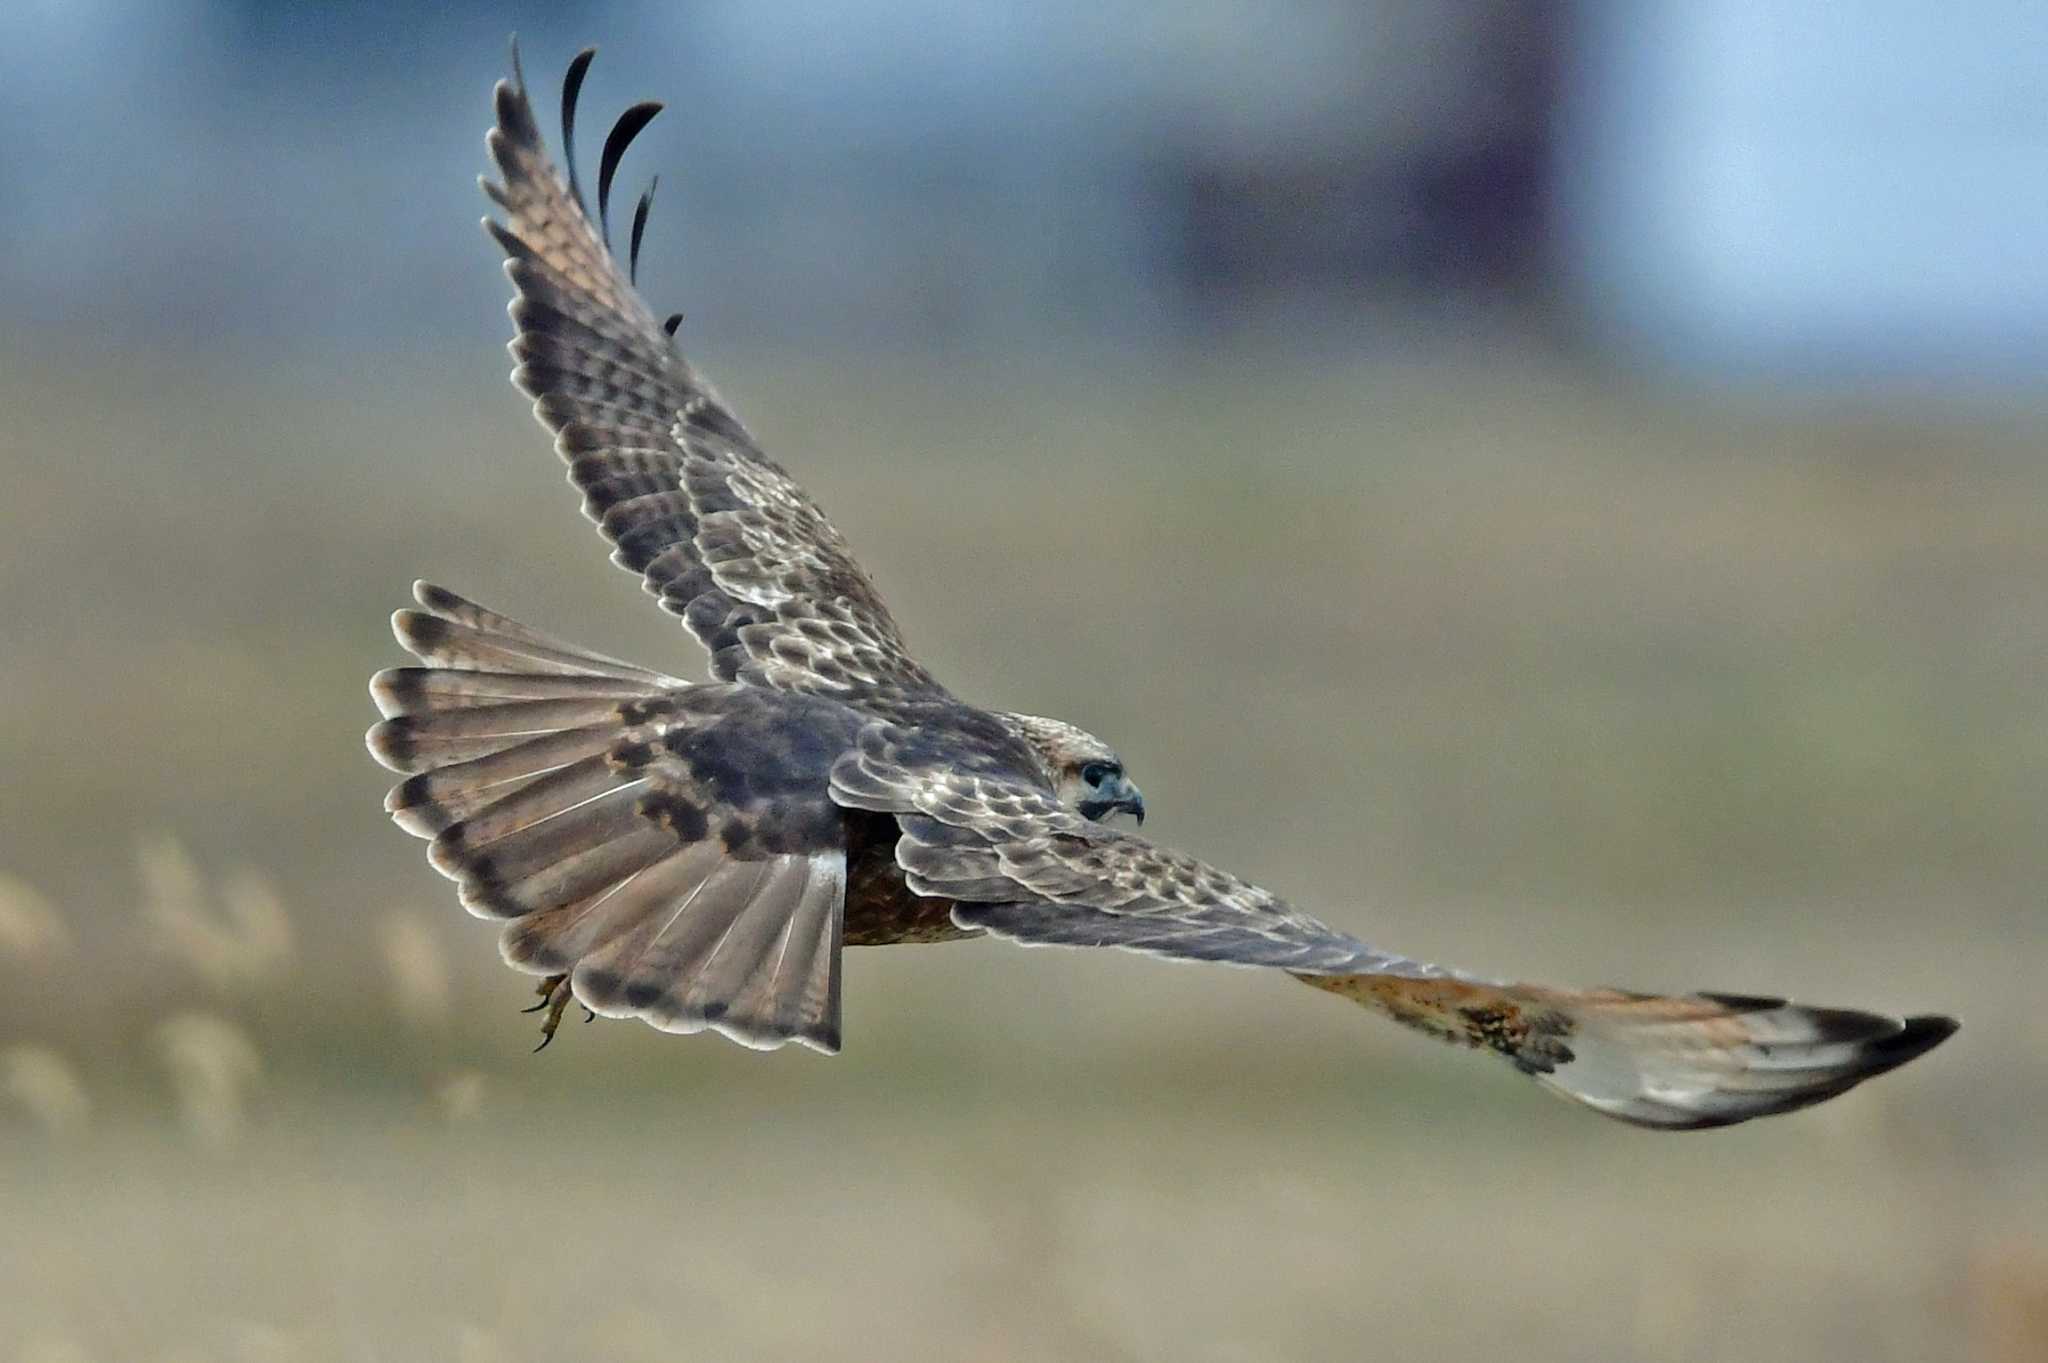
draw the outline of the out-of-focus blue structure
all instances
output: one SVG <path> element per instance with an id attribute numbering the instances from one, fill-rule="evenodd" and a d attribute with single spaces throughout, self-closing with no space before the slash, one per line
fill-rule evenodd
<path id="1" fill-rule="evenodd" d="M 531 81 L 549 86 L 578 45 L 603 47 L 587 98 L 591 158 L 607 113 L 646 96 L 671 104 L 627 162 L 630 181 L 664 173 L 649 252 L 648 291 L 727 343 L 1040 349 L 1082 340 L 1152 349 L 1200 346 L 1253 329 L 1320 343 L 1390 348 L 1505 329 L 1687 374 L 1810 379 L 1928 374 L 2028 378 L 2048 355 L 2048 10 L 1994 0 L 1949 7 L 1776 5 L 1764 0 L 1292 4 L 1229 0 L 1175 3 L 614 4 L 566 12 L 547 6 L 22 0 L 0 10 L 0 292 L 11 329 L 52 329 L 87 343 L 245 345 L 269 352 L 472 341 L 498 288 L 473 226 L 488 82 L 504 69 L 504 31 L 520 28 Z"/>
<path id="2" fill-rule="evenodd" d="M 1675 366 L 1795 379 L 1846 375 L 2039 378 L 2048 350 L 2048 9 L 2018 0 L 1981 0 L 1952 6 L 1775 4 L 1768 0 L 1619 0 L 1589 8 L 1568 54 L 1560 138 L 1558 240 L 1576 305 L 1614 345 L 1643 348 Z"/>

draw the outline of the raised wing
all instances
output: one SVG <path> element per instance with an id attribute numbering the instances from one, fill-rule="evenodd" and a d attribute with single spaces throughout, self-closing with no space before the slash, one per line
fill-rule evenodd
<path id="1" fill-rule="evenodd" d="M 631 283 L 653 189 L 637 203 L 625 272 L 608 245 L 608 199 L 620 156 L 660 105 L 638 104 L 622 117 L 605 144 L 598 184 L 598 222 L 592 225 L 575 175 L 572 137 L 577 98 L 592 50 L 572 63 L 563 90 L 563 129 L 570 174 L 565 183 L 549 158 L 515 59 L 515 79 L 495 87 L 496 124 L 486 140 L 503 182 L 483 184 L 507 221 L 485 223 L 507 254 L 506 270 L 515 285 L 514 381 L 531 396 L 585 498 L 584 509 L 615 546 L 614 562 L 643 575 L 644 584 L 708 648 L 715 677 L 792 691 L 846 695 L 867 692 L 941 693 L 931 675 L 911 657 L 876 590 L 822 511 L 785 471 L 764 456 L 741 423 L 681 356 L 670 334 L 680 317 L 659 324 Z"/>
<path id="2" fill-rule="evenodd" d="M 1612 990 L 1581 991 L 1492 981 L 1382 951 L 1325 925 L 1257 886 L 1136 835 L 1090 822 L 1058 806 L 1048 794 L 994 773 L 971 773 L 906 763 L 907 735 L 877 724 L 833 767 L 833 798 L 850 806 L 894 812 L 902 829 L 896 855 L 913 891 L 955 901 L 955 922 L 1025 944 L 1117 947 L 1172 958 L 1285 968 L 1302 980 L 1439 1038 L 1496 1052 L 1548 1087 L 1611 1116 L 1643 1126 L 1683 1129 L 1725 1125 L 1818 1103 L 1925 1052 L 1957 1029 L 1952 1018 L 1903 1018 L 1734 995 L 1653 996 Z"/>

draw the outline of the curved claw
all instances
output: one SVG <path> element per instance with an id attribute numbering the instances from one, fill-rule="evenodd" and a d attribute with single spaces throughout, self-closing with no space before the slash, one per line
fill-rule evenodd
<path id="1" fill-rule="evenodd" d="M 530 1013 L 544 1008 L 548 1011 L 542 1027 L 542 1041 L 533 1049 L 536 1054 L 545 1049 L 553 1040 L 562 1016 L 573 996 L 568 974 L 548 977 L 542 984 L 543 999 L 541 1003 L 521 1012 Z"/>

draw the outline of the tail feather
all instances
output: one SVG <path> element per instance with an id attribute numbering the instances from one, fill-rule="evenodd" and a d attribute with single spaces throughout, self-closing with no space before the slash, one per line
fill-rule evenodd
<path id="1" fill-rule="evenodd" d="M 507 903 L 503 917 L 530 911 L 517 902 L 518 887 L 580 855 L 596 854 L 640 833 L 664 832 L 638 814 L 641 781 L 619 784 L 615 775 L 608 789 L 565 808 L 508 828 L 519 805 L 534 806 L 533 791 L 549 785 L 554 774 L 440 833 L 429 846 L 429 862 L 482 901 Z M 673 836 L 651 844 L 659 851 L 673 850 Z"/>
<path id="2" fill-rule="evenodd" d="M 734 997 L 733 1016 L 751 1020 L 758 1037 L 804 1026 L 807 1016 L 822 1020 L 810 1042 L 828 1052 L 838 1049 L 839 977 L 836 965 L 843 939 L 843 908 L 847 880 L 844 856 L 812 859 L 809 872 L 774 953 L 762 957 L 750 982 Z"/>
<path id="3" fill-rule="evenodd" d="M 676 850 L 675 836 L 656 824 L 638 820 L 628 811 L 612 811 L 610 818 L 591 824 L 591 838 L 602 840 L 578 843 L 563 839 L 549 841 L 530 857 L 499 867 L 480 856 L 473 870 L 466 866 L 458 891 L 462 904 L 477 916 L 511 919 L 594 895 L 649 867 Z M 539 855 L 547 850 L 555 853 L 554 858 L 541 863 Z"/>
<path id="4" fill-rule="evenodd" d="M 472 739 L 502 739 L 499 748 L 532 736 L 597 725 L 618 725 L 620 697 L 615 693 L 574 698 L 532 699 L 454 707 L 439 712 L 396 716 L 379 726 L 388 731 L 407 735 L 416 741 L 442 741 Z"/>
<path id="5" fill-rule="evenodd" d="M 786 937 L 809 877 L 809 857 L 786 856 L 766 863 L 766 872 L 729 927 L 705 948 L 706 934 L 695 934 L 698 949 L 677 963 L 689 980 L 677 994 L 678 1017 L 729 1022 L 735 1017 L 765 1018 L 772 1005 L 756 997 L 749 1008 L 748 992 Z"/>
<path id="6" fill-rule="evenodd" d="M 371 691 L 380 711 L 386 718 L 496 706 L 506 702 L 640 697 L 651 698 L 661 695 L 665 687 L 653 682 L 637 683 L 611 677 L 480 671 L 423 667 L 404 667 L 382 670 L 372 678 Z"/>
<path id="7" fill-rule="evenodd" d="M 1550 1090 L 1635 1126 L 1699 1130 L 1786 1112 L 1827 1100 L 1924 1053 L 1958 1030 L 1955 1019 L 1932 1015 L 1899 1018 L 1854 1010 L 1802 1006 L 1779 998 L 1710 993 L 1672 996 L 1490 984 L 1459 978 L 1366 974 L 1297 977 L 1439 1038 L 1497 1052 Z"/>
<path id="8" fill-rule="evenodd" d="M 635 681 L 647 679 L 640 672 L 617 672 L 601 664 L 586 665 L 572 653 L 540 644 L 489 633 L 438 615 L 406 609 L 395 612 L 392 618 L 394 632 L 405 647 L 425 662 L 444 667 L 542 672 L 555 674 L 612 676 Z"/>
<path id="9" fill-rule="evenodd" d="M 594 896 L 537 911 L 508 923 L 500 938 L 500 950 L 507 963 L 520 970 L 547 975 L 568 974 L 607 944 L 621 939 L 638 926 L 650 937 L 658 928 L 657 911 L 672 911 L 702 886 L 723 858 L 719 849 L 708 842 L 684 845 L 662 861 Z"/>
<path id="10" fill-rule="evenodd" d="M 572 973 L 572 984 L 578 997 L 596 1012 L 609 1016 L 635 1016 L 659 998 L 674 982 L 645 963 L 648 952 L 665 933 L 676 932 L 685 938 L 702 933 L 714 941 L 728 931 L 759 884 L 765 869 L 760 863 L 739 863 L 721 857 L 694 868 L 695 880 L 665 912 L 656 905 L 626 929 L 584 956 Z"/>
<path id="11" fill-rule="evenodd" d="M 567 765 L 602 753 L 621 736 L 619 729 L 590 728 L 532 737 L 495 752 L 432 769 L 421 769 L 414 764 L 410 748 L 385 742 L 381 723 L 367 736 L 371 752 L 387 769 L 416 772 L 410 779 L 395 786 L 386 796 L 385 809 L 408 831 L 430 839 L 451 824 Z"/>
<path id="12" fill-rule="evenodd" d="M 366 737 L 373 753 L 382 764 L 397 772 L 420 773 L 473 762 L 543 738 L 556 741 L 527 754 L 528 758 L 574 750 L 579 742 L 601 747 L 616 739 L 618 732 L 616 701 L 589 706 L 577 701 L 575 715 L 585 723 L 574 728 L 548 723 L 548 711 L 564 702 L 533 702 L 491 707 L 489 717 L 479 722 L 471 719 L 485 711 L 460 710 L 441 715 L 400 716 L 380 722 Z"/>
<path id="13" fill-rule="evenodd" d="M 687 868 L 699 878 L 683 902 L 664 914 L 650 915 L 579 960 L 570 978 L 576 997 L 599 1014 L 641 1017 L 662 1030 L 689 1033 L 711 1029 L 753 1048 L 773 1048 L 792 1038 L 830 1054 L 840 1047 L 840 1014 L 837 963 L 842 936 L 845 876 L 843 851 L 818 854 L 783 854 L 760 863 L 722 860 L 708 870 Z M 536 935 L 507 933 L 507 952 L 533 953 Z M 567 921 L 553 936 L 557 942 L 577 928 Z"/>
<path id="14" fill-rule="evenodd" d="M 619 778 L 602 753 L 551 770 L 502 794 L 493 789 L 490 803 L 437 833 L 429 852 L 430 860 L 461 849 L 480 848 L 577 807 L 618 787 Z"/>
<path id="15" fill-rule="evenodd" d="M 389 669 L 372 680 L 382 721 L 368 733 L 369 750 L 389 769 L 410 774 L 386 798 L 395 822 L 429 841 L 430 864 L 457 882 L 462 903 L 476 915 L 507 920 L 500 951 L 518 969 L 569 977 L 575 996 L 599 1013 L 639 1017 L 672 1032 L 713 1029 L 753 1047 L 775 1047 L 792 1040 L 829 1052 L 840 1046 L 839 974 L 845 882 L 844 847 L 743 860 L 731 854 L 700 817 L 691 842 L 656 811 L 707 797 L 687 786 L 688 774 L 649 767 L 663 733 L 717 713 L 702 700 L 722 688 L 699 688 L 563 643 L 438 588 L 419 583 L 414 594 L 424 609 L 393 616 L 398 639 L 430 666 Z"/>
<path id="16" fill-rule="evenodd" d="M 604 678 L 659 687 L 682 685 L 677 679 L 561 641 L 426 582 L 416 582 L 413 595 L 423 610 L 403 609 L 394 613 L 391 624 L 401 644 L 424 661 L 443 668 Z"/>
<path id="17" fill-rule="evenodd" d="M 517 646 L 525 648 L 528 657 L 566 661 L 572 674 L 600 675 L 670 686 L 679 684 L 678 680 L 639 666 L 565 642 L 423 580 L 414 583 L 414 598 L 432 617 L 489 638 L 501 646 Z"/>

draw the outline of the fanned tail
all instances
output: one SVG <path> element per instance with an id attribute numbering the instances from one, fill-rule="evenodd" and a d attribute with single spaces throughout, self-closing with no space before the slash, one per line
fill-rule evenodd
<path id="1" fill-rule="evenodd" d="M 393 668 L 376 674 L 369 689 L 384 719 L 365 738 L 374 758 L 391 770 L 412 775 L 388 794 L 385 808 L 405 831 L 431 839 L 530 788 L 545 777 L 572 767 L 587 778 L 603 767 L 602 753 L 626 731 L 620 705 L 637 700 L 654 700 L 683 682 L 556 640 L 423 581 L 413 587 L 420 610 L 398 610 L 391 619 L 397 640 L 427 666 Z M 534 817 L 561 812 L 548 806 Z"/>
<path id="2" fill-rule="evenodd" d="M 1548 1088 L 1600 1112 L 1635 1125 L 1664 1129 L 1703 1129 L 1786 1112 L 1831 1099 L 1932 1049 L 1958 1029 L 1956 1020 L 1936 1014 L 1903 1018 L 1853 1010 L 1804 1006 L 1778 998 L 1709 993 L 1672 997 L 1607 990 L 1579 991 L 1434 978 L 1368 975 L 1298 975 L 1304 982 L 1343 996 L 1439 1038 L 1495 1051 Z"/>
<path id="3" fill-rule="evenodd" d="M 669 761 L 662 740 L 713 724 L 734 687 L 693 685 L 562 642 L 423 582 L 414 587 L 421 608 L 393 616 L 394 633 L 426 665 L 381 671 L 370 686 L 384 719 L 366 737 L 378 762 L 409 777 L 391 790 L 385 807 L 405 830 L 429 841 L 429 862 L 458 884 L 461 901 L 475 916 L 507 920 L 500 947 L 508 963 L 529 973 L 568 976 L 575 996 L 598 1014 L 641 1018 L 663 1030 L 692 1032 L 711 1028 L 756 1049 L 794 1040 L 831 1053 L 840 1043 L 839 965 L 845 882 L 844 845 L 742 858 L 728 851 L 692 800 L 687 767 Z"/>

